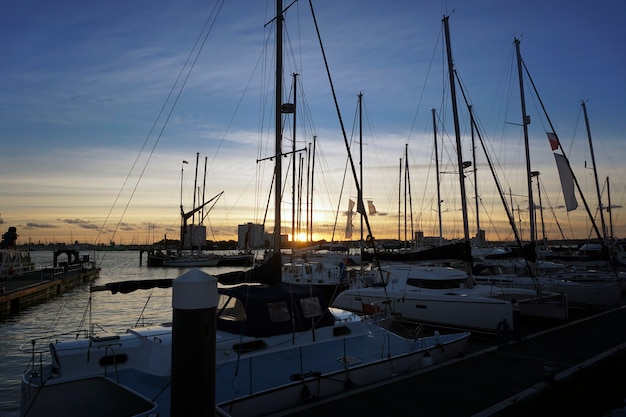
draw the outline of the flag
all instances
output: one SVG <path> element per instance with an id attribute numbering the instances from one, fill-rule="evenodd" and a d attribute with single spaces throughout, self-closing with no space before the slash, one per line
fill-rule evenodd
<path id="1" fill-rule="evenodd" d="M 350 199 L 347 214 L 347 221 L 345 233 L 345 237 L 349 240 L 352 236 L 353 224 L 352 225 L 353 211 L 355 203 L 354 201 Z"/>
<path id="2" fill-rule="evenodd" d="M 559 146 L 559 142 L 557 137 L 555 133 L 550 132 L 546 132 L 547 134 L 547 136 L 551 146 L 551 148 L 553 151 L 558 149 Z"/>
<path id="3" fill-rule="evenodd" d="M 558 170 L 562 188 L 567 212 L 575 210 L 578 206 L 574 191 L 574 182 L 573 175 L 568 164 L 566 159 L 563 155 L 555 153 L 554 155 Z"/>
<path id="4" fill-rule="evenodd" d="M 377 212 L 372 200 L 368 200 L 368 211 L 370 215 L 374 215 Z"/>

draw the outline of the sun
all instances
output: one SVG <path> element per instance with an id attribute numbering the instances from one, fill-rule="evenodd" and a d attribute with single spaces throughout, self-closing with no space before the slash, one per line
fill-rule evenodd
<path id="1" fill-rule="evenodd" d="M 301 232 L 301 233 L 295 235 L 295 241 L 297 241 L 302 242 L 307 241 L 308 236 L 307 235 L 305 232 Z"/>

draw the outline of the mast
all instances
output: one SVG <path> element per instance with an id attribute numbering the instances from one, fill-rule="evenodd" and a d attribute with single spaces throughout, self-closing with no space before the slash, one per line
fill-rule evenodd
<path id="1" fill-rule="evenodd" d="M 529 235 L 529 240 L 532 242 L 535 238 L 535 218 L 532 185 L 532 174 L 530 162 L 530 157 L 528 133 L 528 124 L 530 124 L 530 118 L 526 113 L 522 65 L 522 60 L 520 50 L 520 40 L 515 37 L 514 41 L 516 49 L 519 83 L 522 118 L 522 122 L 524 138 L 526 163 L 529 213 L 529 226 L 530 230 Z"/>
<path id="2" fill-rule="evenodd" d="M 186 220 L 185 219 L 185 213 L 183 207 L 183 189 L 184 169 L 184 165 L 189 163 L 187 162 L 189 161 L 183 160 L 181 166 L 181 175 L 180 198 L 180 210 L 181 214 L 180 235 L 179 249 L 181 253 L 184 248 L 184 237 L 186 232 L 185 227 Z"/>
<path id="3" fill-rule="evenodd" d="M 450 82 L 451 101 L 454 121 L 459 179 L 461 204 L 462 208 L 464 235 L 464 242 L 469 246 L 469 226 L 467 204 L 466 199 L 465 178 L 463 170 L 464 167 L 462 154 L 460 128 L 457 105 L 454 71 L 451 46 L 448 19 L 450 18 L 446 15 L 443 20 L 444 24 L 445 35 L 447 54 L 449 82 Z M 464 256 L 464 265 L 467 276 L 467 284 L 470 289 L 474 284 L 472 274 L 472 267 L 471 254 L 466 254 L 470 256 Z"/>
<path id="4" fill-rule="evenodd" d="M 405 241 L 409 241 L 413 242 L 413 248 L 415 248 L 417 243 L 414 239 L 415 235 L 413 224 L 413 218 L 412 203 L 410 175 L 408 159 L 408 142 L 405 146 Z M 406 225 L 407 221 L 407 194 L 408 196 L 408 207 L 410 230 L 410 239 L 407 239 Z"/>
<path id="5" fill-rule="evenodd" d="M 294 88 L 293 97 L 293 109 L 292 144 L 292 162 L 293 160 L 292 169 L 292 221 L 292 244 L 295 243 L 296 237 L 295 231 L 296 213 L 295 206 L 296 208 L 296 200 L 295 196 L 296 190 L 296 171 L 295 167 L 296 149 L 296 115 L 297 113 L 295 109 L 296 108 L 297 88 L 297 73 L 293 73 L 293 90 Z M 292 256 L 295 247 L 292 247 Z"/>
<path id="6" fill-rule="evenodd" d="M 475 139 L 475 131 L 474 126 L 475 124 L 473 110 L 473 106 L 469 105 L 468 107 L 470 115 L 471 133 L 472 152 L 473 172 L 474 185 L 475 199 L 475 205 L 476 225 L 477 229 L 476 234 L 477 241 L 479 245 L 483 244 L 480 226 L 479 207 L 478 183 L 477 178 L 476 152 Z"/>
<path id="7" fill-rule="evenodd" d="M 283 14 L 282 0 L 276 0 L 276 49 L 275 100 L 275 174 L 275 203 L 274 214 L 275 218 L 274 223 L 274 254 L 280 255 L 281 249 L 281 201 L 282 179 L 282 115 L 281 111 L 282 103 L 282 51 L 283 29 Z"/>
<path id="8" fill-rule="evenodd" d="M 431 108 L 433 125 L 434 143 L 435 156 L 436 170 L 437 192 L 437 207 L 438 211 L 439 233 L 439 246 L 442 246 L 443 242 L 443 231 L 442 227 L 441 206 L 441 194 L 440 185 L 439 162 L 438 150 L 437 137 L 436 110 Z"/>
<path id="9" fill-rule="evenodd" d="M 199 157 L 199 152 L 197 152 L 196 157 L 195 177 L 194 179 L 193 200 L 193 205 L 192 209 L 196 209 L 196 200 L 197 180 L 198 171 Z M 192 226 L 195 225 L 195 213 L 192 217 Z"/>
<path id="10" fill-rule="evenodd" d="M 460 127 L 457 106 L 454 72 L 454 66 L 452 57 L 450 37 L 448 20 L 450 16 L 444 16 L 443 20 L 444 26 L 446 46 L 451 98 L 455 131 L 458 169 L 459 173 L 459 178 L 461 201 L 463 217 L 464 237 L 464 241 L 469 241 L 469 227 L 464 177 L 463 168 L 463 163 L 461 143 Z"/>
<path id="11" fill-rule="evenodd" d="M 402 158 L 399 158 L 399 162 L 398 191 L 398 244 L 400 244 L 401 240 L 401 193 L 402 171 Z"/>
<path id="12" fill-rule="evenodd" d="M 405 150 L 404 165 L 405 169 L 404 174 L 404 246 L 406 250 L 408 246 L 407 231 L 407 186 L 408 164 L 407 158 L 408 149 L 407 151 L 408 144 L 405 144 Z"/>
<path id="13" fill-rule="evenodd" d="M 310 241 L 313 242 L 313 204 L 314 198 L 313 200 L 314 192 L 313 194 L 314 186 L 315 160 L 316 148 L 316 136 L 313 136 L 313 143 L 312 158 L 311 173 L 310 196 L 310 205 L 309 214 L 310 222 L 309 220 L 310 237 Z"/>
<path id="14" fill-rule="evenodd" d="M 590 129 L 587 111 L 585 102 L 581 101 L 582 108 L 583 110 L 586 128 L 590 150 L 590 152 L 596 188 L 599 207 L 600 218 L 602 229 L 602 236 L 606 241 L 607 237 L 607 230 L 605 221 L 602 201 L 600 188 L 598 178 L 595 159 L 594 151 Z"/>
<path id="15" fill-rule="evenodd" d="M 607 210 L 609 217 L 609 236 L 612 240 L 614 237 L 614 233 L 613 226 L 611 202 L 610 193 L 610 187 L 609 176 L 607 176 L 606 179 L 608 202 Z"/>
<path id="16" fill-rule="evenodd" d="M 538 171 L 532 171 L 532 177 L 536 177 L 537 181 L 537 189 L 539 201 L 539 209 L 541 222 L 542 240 L 542 246 L 545 246 L 546 242 L 545 227 L 543 211 L 541 195 L 541 190 L 539 177 L 541 173 Z M 535 240 L 539 240 L 538 237 L 538 231 L 536 230 Z"/>
<path id="17" fill-rule="evenodd" d="M 358 197 L 359 201 L 362 201 L 363 195 L 362 188 L 363 190 L 363 152 L 362 148 L 363 144 L 362 125 L 362 100 L 363 94 L 361 91 L 358 95 L 359 126 L 359 163 L 360 177 L 361 187 L 358 188 Z M 363 232 L 364 230 L 363 217 L 361 214 L 360 219 L 360 240 L 361 256 L 363 253 Z"/>
<path id="18" fill-rule="evenodd" d="M 205 202 L 205 198 L 206 180 L 207 168 L 208 158 L 209 157 L 205 156 L 204 163 L 204 173 L 202 191 L 202 202 Z M 201 212 L 200 221 L 198 222 L 202 225 L 205 217 L 204 207 Z"/>
<path id="19" fill-rule="evenodd" d="M 311 169 L 312 164 L 311 159 L 312 158 L 311 151 L 311 144 L 309 141 L 307 152 L 307 183 L 306 190 L 307 194 L 306 205 L 306 231 L 307 241 L 312 242 L 312 225 L 310 222 L 310 206 L 312 199 L 311 174 L 312 174 Z"/>

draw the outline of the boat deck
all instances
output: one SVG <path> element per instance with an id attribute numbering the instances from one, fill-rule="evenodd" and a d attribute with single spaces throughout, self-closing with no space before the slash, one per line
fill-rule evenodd
<path id="1" fill-rule="evenodd" d="M 499 348 L 494 346 L 466 354 L 464 357 L 386 384 L 361 390 L 357 389 L 337 399 L 321 402 L 280 413 L 284 416 L 310 417 L 323 415 L 327 417 L 352 415 L 367 416 L 391 415 L 396 416 L 498 416 L 563 415 L 565 407 L 578 399 L 575 415 L 591 415 L 582 410 L 594 406 L 594 395 L 625 372 L 626 366 L 626 306 L 622 306 L 614 309 L 524 337 L 518 342 Z"/>

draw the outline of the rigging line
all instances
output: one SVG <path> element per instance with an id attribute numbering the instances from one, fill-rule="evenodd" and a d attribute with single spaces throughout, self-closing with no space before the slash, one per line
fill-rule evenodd
<path id="1" fill-rule="evenodd" d="M 523 247 L 522 242 L 517 230 L 513 216 L 504 197 L 504 193 L 502 187 L 494 169 L 491 159 L 487 150 L 484 143 L 481 131 L 478 127 L 474 120 L 474 125 L 486 159 L 490 168 L 495 184 L 497 188 L 510 224 L 515 235 L 515 239 L 520 247 Z M 461 82 L 459 82 L 460 90 L 465 101 L 466 106 L 470 105 L 469 104 L 465 91 Z M 458 81 L 458 75 L 455 70 L 455 74 Z M 475 120 L 475 116 L 473 119 Z"/>
<path id="2" fill-rule="evenodd" d="M 589 217 L 594 232 L 604 248 L 606 248 L 607 244 L 596 223 L 577 179 L 571 167 L 570 163 L 559 140 L 558 143 L 559 148 L 563 154 L 563 156 L 573 178 L 580 195 L 581 199 Z M 553 133 L 558 137 L 553 125 L 541 98 L 538 92 L 534 82 L 523 60 L 522 64 L 531 84 L 547 120 Z"/>
<path id="3" fill-rule="evenodd" d="M 424 96 L 431 70 L 433 66 L 434 58 L 438 49 L 439 40 L 441 39 L 442 32 L 443 28 L 440 28 L 439 34 L 432 53 L 431 58 L 426 74 L 426 78 L 422 87 L 413 119 L 409 133 L 409 141 L 411 137 L 412 137 L 416 123 L 419 110 L 421 106 L 422 100 Z"/>
<path id="4" fill-rule="evenodd" d="M 542 190 L 544 190 L 544 199 L 547 200 L 547 204 L 555 222 L 560 234 L 562 239 L 565 240 L 566 238 L 557 217 L 556 212 L 553 205 L 550 200 L 550 195 L 545 191 L 547 191 L 544 186 L 542 182 L 540 185 Z"/>
<path id="5" fill-rule="evenodd" d="M 315 28 L 324 62 L 337 114 L 341 129 L 344 142 L 348 156 L 354 180 L 357 190 L 360 190 L 360 184 L 354 164 L 343 121 L 337 99 L 329 67 L 319 29 L 313 7 L 312 0 L 309 0 L 309 4 L 314 23 Z M 357 204 L 357 210 L 365 221 L 368 232 L 368 237 L 371 242 L 378 268 L 380 267 L 380 263 L 378 259 L 375 239 L 373 235 L 369 219 L 361 198 Z"/>
<path id="6" fill-rule="evenodd" d="M 253 71 L 251 72 L 250 76 L 238 101 L 236 105 L 232 115 L 227 125 L 226 129 L 219 142 L 218 145 L 209 165 L 212 166 L 216 158 L 218 153 L 226 139 L 234 122 L 236 114 L 238 113 L 241 106 L 243 102 L 244 97 L 249 89 L 250 86 L 253 79 L 253 77 L 262 61 L 262 57 L 265 55 L 266 45 L 262 49 Z"/>
<path id="7" fill-rule="evenodd" d="M 135 327 L 137 327 L 139 323 L 143 316 L 148 304 L 150 301 L 154 290 L 152 289 L 139 315 L 135 324 Z"/>
<path id="8" fill-rule="evenodd" d="M 337 205 L 337 208 L 335 212 L 335 218 L 332 232 L 331 237 L 331 242 L 334 242 L 335 234 L 338 222 L 338 216 L 341 210 L 341 200 L 345 186 L 349 160 L 347 157 L 344 166 L 344 170 L 340 189 L 339 193 L 339 197 Z M 354 132 L 356 124 L 356 113 L 358 112 L 358 108 L 355 108 L 355 113 L 351 138 L 350 139 L 350 146 L 352 146 L 353 136 L 354 138 Z"/>
<path id="9" fill-rule="evenodd" d="M 181 87 L 161 129 L 139 176 L 118 223 L 115 228 L 111 238 L 112 240 L 121 224 L 123 218 L 128 208 L 141 179 L 153 154 L 163 132 L 169 120 L 186 84 L 193 69 L 200 53 L 209 35 L 224 1 L 220 0 L 212 10 L 203 27 L 181 70 L 166 99 L 142 146 L 139 153 L 134 161 L 124 182 L 96 237 L 96 241 L 98 240 L 103 231 L 105 226 L 125 187 L 130 178 L 131 174 L 138 162 L 139 157 L 143 152 L 158 122 L 163 114 L 172 95 L 189 61 L 201 38 L 202 34 L 206 31 L 204 39 L 194 59 Z M 211 23 L 209 29 L 207 30 L 210 21 Z M 218 3 L 220 7 L 216 10 Z"/>

